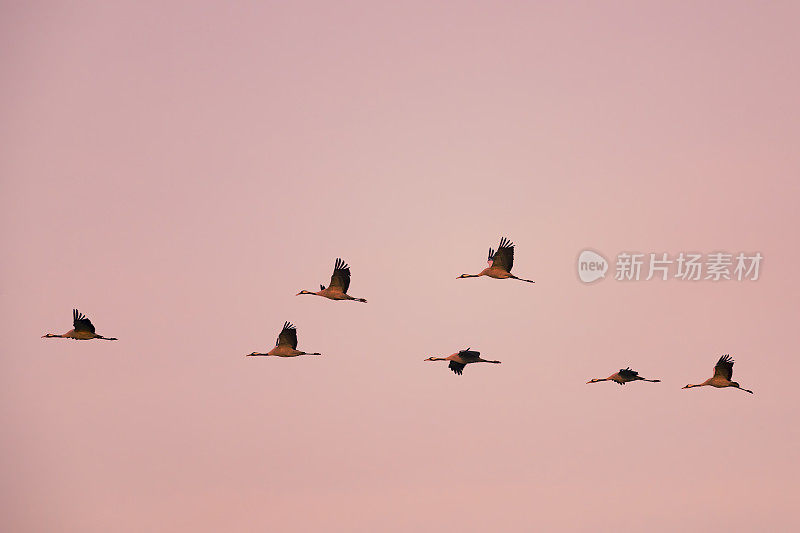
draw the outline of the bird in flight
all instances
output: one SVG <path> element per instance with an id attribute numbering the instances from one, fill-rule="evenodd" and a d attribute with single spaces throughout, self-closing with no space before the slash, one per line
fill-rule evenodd
<path id="1" fill-rule="evenodd" d="M 308 294 L 321 296 L 333 300 L 350 300 L 365 303 L 368 301 L 362 298 L 354 298 L 346 293 L 349 288 L 351 275 L 349 267 L 341 258 L 337 258 L 329 286 L 320 285 L 320 291 L 314 292 L 303 290 L 296 295 Z"/>
<path id="2" fill-rule="evenodd" d="M 714 369 L 714 375 L 710 378 L 702 383 L 698 384 L 688 384 L 683 389 L 709 385 L 717 388 L 734 387 L 749 393 L 753 395 L 753 391 L 740 387 L 738 382 L 731 381 L 733 370 L 734 361 L 729 354 L 724 354 L 717 362 Z"/>
<path id="3" fill-rule="evenodd" d="M 294 357 L 304 355 L 322 355 L 319 353 L 309 353 L 297 350 L 297 331 L 294 325 L 286 321 L 277 339 L 275 348 L 266 353 L 262 353 L 254 352 L 246 355 L 251 356 L 266 356 L 289 357 Z"/>
<path id="4" fill-rule="evenodd" d="M 42 336 L 42 338 L 66 338 L 78 340 L 85 340 L 98 339 L 114 341 L 119 339 L 103 337 L 95 332 L 95 328 L 90 320 L 76 309 L 73 309 L 73 329 L 63 334 L 53 334 L 49 333 Z"/>
<path id="5" fill-rule="evenodd" d="M 662 380 L 654 379 L 656 380 L 646 379 L 638 375 L 638 372 L 626 367 L 625 369 L 621 369 L 616 373 L 606 378 L 597 378 L 589 381 L 586 383 L 595 383 L 605 381 L 612 381 L 617 383 L 620 385 L 624 385 L 628 382 L 641 380 L 651 382 L 659 382 Z"/>
<path id="6" fill-rule="evenodd" d="M 497 279 L 515 279 L 531 283 L 535 283 L 534 281 L 517 277 L 511 273 L 514 259 L 514 244 L 508 238 L 502 237 L 497 252 L 490 248 L 488 258 L 489 266 L 477 274 L 462 274 L 456 279 L 485 276 Z"/>
<path id="7" fill-rule="evenodd" d="M 500 364 L 500 361 L 487 360 L 480 358 L 480 352 L 476 351 L 472 351 L 468 348 L 443 358 L 437 357 L 430 357 L 424 360 L 427 361 L 449 361 L 449 367 L 456 375 L 462 375 L 463 369 L 467 364 L 483 362 L 486 363 Z"/>

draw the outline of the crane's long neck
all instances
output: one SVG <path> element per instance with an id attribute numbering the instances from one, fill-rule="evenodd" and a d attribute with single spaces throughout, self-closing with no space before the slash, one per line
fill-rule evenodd
<path id="1" fill-rule="evenodd" d="M 458 278 L 474 278 L 479 277 L 483 274 L 481 273 L 477 274 L 463 274 Z"/>
<path id="2" fill-rule="evenodd" d="M 650 379 L 640 378 L 641 380 L 649 382 L 661 382 L 661 380 L 657 379 Z"/>
<path id="3" fill-rule="evenodd" d="M 310 291 L 306 290 L 303 290 L 296 295 L 315 295 L 322 296 L 324 295 L 322 290 L 315 292 Z"/>
<path id="4" fill-rule="evenodd" d="M 64 334 L 55 334 L 50 333 L 43 335 L 42 338 L 66 338 Z"/>
<path id="5" fill-rule="evenodd" d="M 427 360 L 430 361 L 447 361 L 447 359 L 446 358 L 436 357 L 431 357 Z"/>
<path id="6" fill-rule="evenodd" d="M 608 378 L 597 378 L 593 379 L 586 383 L 595 383 L 600 382 L 607 381 L 610 379 Z"/>

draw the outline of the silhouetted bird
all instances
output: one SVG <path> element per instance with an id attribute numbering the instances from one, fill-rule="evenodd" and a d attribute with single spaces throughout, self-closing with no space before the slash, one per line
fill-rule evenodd
<path id="1" fill-rule="evenodd" d="M 641 380 L 651 382 L 659 382 L 662 380 L 654 379 L 656 380 L 646 379 L 639 376 L 637 371 L 634 371 L 628 367 L 624 369 L 621 369 L 616 373 L 606 378 L 597 378 L 589 381 L 586 383 L 593 383 L 605 381 L 612 381 L 622 385 L 626 384 L 627 382 Z"/>
<path id="2" fill-rule="evenodd" d="M 503 237 L 496 253 L 491 247 L 489 250 L 488 261 L 490 265 L 478 274 L 462 274 L 456 279 L 485 276 L 497 279 L 515 279 L 531 283 L 536 283 L 533 281 L 517 277 L 511 273 L 514 259 L 514 244 L 509 240 Z"/>
<path id="3" fill-rule="evenodd" d="M 753 391 L 747 389 L 741 388 L 738 382 L 731 381 L 734 361 L 728 354 L 724 354 L 718 361 L 715 366 L 713 376 L 701 384 L 689 384 L 682 388 L 691 388 L 709 385 L 718 388 L 733 387 L 744 391 L 753 394 Z"/>
<path id="4" fill-rule="evenodd" d="M 115 338 L 107 338 L 100 335 L 95 332 L 95 328 L 91 321 L 76 309 L 73 309 L 73 329 L 64 334 L 47 334 L 41 337 L 44 338 L 66 338 L 78 340 L 89 340 L 93 339 L 112 340 L 119 340 Z"/>
<path id="5" fill-rule="evenodd" d="M 500 361 L 485 360 L 480 357 L 480 352 L 476 351 L 472 351 L 468 348 L 443 358 L 435 357 L 430 357 L 424 360 L 427 361 L 449 361 L 449 367 L 456 375 L 461 375 L 465 366 L 468 364 L 483 362 L 487 363 L 500 364 Z"/>
<path id="6" fill-rule="evenodd" d="M 351 275 L 349 267 L 342 259 L 337 258 L 335 264 L 334 270 L 328 288 L 320 284 L 320 291 L 314 292 L 303 290 L 296 295 L 309 294 L 316 295 L 335 300 L 350 300 L 367 303 L 367 300 L 362 298 L 355 298 L 345 293 L 349 288 Z"/>
<path id="7" fill-rule="evenodd" d="M 297 350 L 297 331 L 294 325 L 286 321 L 277 339 L 275 348 L 266 353 L 262 353 L 254 352 L 246 355 L 251 356 L 266 356 L 289 357 L 294 357 L 302 355 L 322 355 L 319 353 L 309 353 Z"/>

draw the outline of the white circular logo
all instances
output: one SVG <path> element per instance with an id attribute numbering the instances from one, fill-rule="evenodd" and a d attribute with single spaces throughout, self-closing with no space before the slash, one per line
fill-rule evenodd
<path id="1" fill-rule="evenodd" d="M 578 275 L 582 282 L 586 283 L 590 283 L 605 277 L 608 267 L 608 262 L 603 256 L 596 252 L 589 250 L 584 250 L 579 254 L 577 265 Z"/>

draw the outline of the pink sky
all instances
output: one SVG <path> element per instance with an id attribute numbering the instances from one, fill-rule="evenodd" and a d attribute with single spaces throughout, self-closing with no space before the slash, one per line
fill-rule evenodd
<path id="1" fill-rule="evenodd" d="M 276 531 L 790 531 L 800 527 L 797 511 L 800 435 L 797 417 L 800 185 L 800 76 L 797 2 L 574 3 L 244 2 L 119 2 L 3 2 L 0 20 L 0 213 L 3 250 L 0 376 L 0 526 L 13 532 Z M 587 287 L 577 280 L 574 261 L 584 247 L 605 252 L 760 251 L 765 258 L 758 282 L 601 282 Z M 455 278 L 479 270 L 502 234 L 517 242 L 515 273 L 537 283 Z M 294 295 L 327 282 L 336 256 L 349 261 L 353 274 L 350 292 L 368 305 Z M 270 348 L 286 319 L 298 325 L 300 348 L 326 355 L 292 359 L 243 357 Z M 504 364 L 470 366 L 461 377 L 423 359 L 469 346 Z M 69 330 L 75 306 L 117 343 L 40 339 L 41 334 Z M 728 389 L 679 389 L 707 379 L 722 352 L 737 359 L 733 376 L 756 395 Z M 663 383 L 584 384 L 628 365 Z"/>

